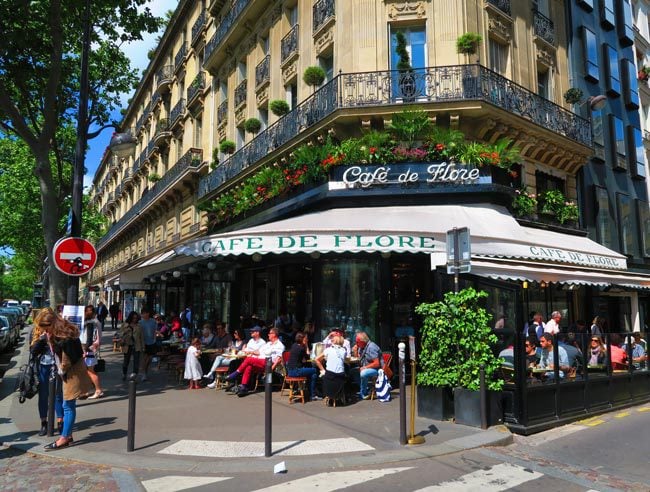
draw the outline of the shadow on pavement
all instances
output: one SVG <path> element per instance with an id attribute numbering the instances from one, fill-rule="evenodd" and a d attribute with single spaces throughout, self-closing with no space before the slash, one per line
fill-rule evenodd
<path id="1" fill-rule="evenodd" d="M 170 443 L 171 441 L 167 439 L 160 441 L 143 446 L 135 448 L 133 450 L 138 451 L 146 449 L 160 445 Z"/>

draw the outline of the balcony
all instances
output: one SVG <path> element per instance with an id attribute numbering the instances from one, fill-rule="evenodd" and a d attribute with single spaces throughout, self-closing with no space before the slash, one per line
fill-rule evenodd
<path id="1" fill-rule="evenodd" d="M 174 65 L 166 65 L 157 71 L 156 76 L 156 89 L 158 93 L 164 93 L 168 91 L 172 82 L 174 73 Z"/>
<path id="2" fill-rule="evenodd" d="M 247 94 L 247 80 L 243 80 L 235 89 L 234 96 L 234 105 L 235 109 L 237 109 L 246 102 Z"/>
<path id="3" fill-rule="evenodd" d="M 110 207 L 114 205 L 115 203 L 115 194 L 114 192 L 110 192 L 109 194 L 108 192 L 107 198 L 106 207 Z"/>
<path id="4" fill-rule="evenodd" d="M 122 184 L 125 186 L 133 181 L 133 170 L 131 167 L 127 167 L 129 168 L 126 168 L 124 174 L 122 178 Z"/>
<path id="5" fill-rule="evenodd" d="M 123 185 L 121 182 L 116 188 L 114 193 L 116 194 L 114 195 L 116 200 L 120 198 L 122 194 L 123 190 Z"/>
<path id="6" fill-rule="evenodd" d="M 135 132 L 138 133 L 141 131 L 142 127 L 146 121 L 149 116 L 150 110 L 150 103 L 148 103 L 143 109 L 143 111 L 141 115 L 138 119 L 136 123 Z"/>
<path id="7" fill-rule="evenodd" d="M 160 118 L 156 124 L 155 133 L 153 139 L 156 146 L 161 147 L 167 143 L 171 137 L 170 122 L 168 118 Z"/>
<path id="8" fill-rule="evenodd" d="M 139 155 L 138 160 L 141 164 L 142 165 L 144 165 L 147 160 L 147 151 L 146 147 L 144 147 Z"/>
<path id="9" fill-rule="evenodd" d="M 178 72 L 180 69 L 184 64 L 185 59 L 187 52 L 187 46 L 183 45 L 178 51 L 175 56 L 174 71 L 174 72 Z"/>
<path id="10" fill-rule="evenodd" d="M 191 45 L 193 46 L 197 43 L 201 36 L 204 32 L 204 28 L 206 24 L 206 11 L 202 10 L 199 15 L 197 19 L 194 23 L 191 30 Z"/>
<path id="11" fill-rule="evenodd" d="M 335 13 L 335 0 L 320 0 L 314 4 L 312 9 L 313 17 L 313 34 L 315 34 L 332 19 L 334 19 Z"/>
<path id="12" fill-rule="evenodd" d="M 203 154 L 202 149 L 192 148 L 185 153 L 177 162 L 177 163 L 164 174 L 161 179 L 154 184 L 120 219 L 113 224 L 109 230 L 97 243 L 97 249 L 103 248 L 122 231 L 137 217 L 146 211 L 152 203 L 157 202 L 168 194 L 173 192 L 175 188 L 184 186 L 184 182 L 190 176 L 197 176 L 200 171 L 203 164 L 202 158 Z"/>
<path id="13" fill-rule="evenodd" d="M 385 112 L 387 116 L 417 102 L 424 110 L 430 108 L 445 111 L 461 111 L 468 101 L 474 102 L 471 116 L 481 122 L 498 121 L 505 122 L 516 131 L 536 136 L 530 140 L 558 141 L 558 137 L 565 139 L 562 143 L 580 158 L 591 153 L 592 142 L 590 122 L 496 73 L 479 65 L 459 65 L 419 69 L 405 76 L 396 71 L 365 72 L 339 75 L 325 85 L 231 156 L 199 182 L 198 199 L 207 198 L 223 186 L 239 179 L 243 172 L 248 173 L 250 167 L 277 159 L 281 151 L 289 150 L 287 145 L 304 131 L 327 119 L 328 126 L 336 116 L 343 118 L 353 108 L 356 122 L 361 109 L 366 108 L 365 113 L 379 115 Z"/>
<path id="14" fill-rule="evenodd" d="M 155 142 L 153 139 L 148 142 L 146 151 L 147 153 L 147 160 L 151 162 L 153 155 L 157 149 L 157 147 Z"/>
<path id="15" fill-rule="evenodd" d="M 209 0 L 208 5 L 208 10 L 214 17 L 218 17 L 219 12 L 225 3 L 225 0 Z"/>
<path id="16" fill-rule="evenodd" d="M 154 92 L 152 95 L 150 103 L 150 107 L 152 111 L 156 108 L 157 104 L 160 102 L 161 98 L 160 94 L 158 92 Z"/>
<path id="17" fill-rule="evenodd" d="M 139 157 L 134 160 L 134 163 L 132 167 L 132 173 L 134 176 L 140 171 L 142 162 L 140 158 L 141 157 Z"/>
<path id="18" fill-rule="evenodd" d="M 221 126 L 226 124 L 227 123 L 228 115 L 228 100 L 225 100 L 218 106 L 217 111 L 217 126 Z"/>
<path id="19" fill-rule="evenodd" d="M 223 17 L 221 21 L 217 27 L 215 32 L 208 42 L 206 43 L 204 55 L 204 67 L 216 66 L 216 57 L 219 52 L 223 52 L 226 44 L 223 41 L 230 32 L 232 27 L 237 23 L 241 14 L 255 0 L 235 0 L 231 7 Z M 244 36 L 244 32 L 239 32 L 240 37 Z M 241 29 L 238 31 L 245 31 Z"/>
<path id="20" fill-rule="evenodd" d="M 187 94 L 187 106 L 189 110 L 196 104 L 202 102 L 203 98 L 203 91 L 206 86 L 206 77 L 204 71 L 200 71 L 191 83 L 186 92 Z"/>
<path id="21" fill-rule="evenodd" d="M 553 46 L 555 46 L 555 38 L 554 25 L 552 21 L 538 11 L 534 11 L 534 34 L 541 39 Z"/>
<path id="22" fill-rule="evenodd" d="M 270 82 L 270 55 L 266 55 L 259 64 L 255 67 L 255 84 L 256 90 L 260 89 L 262 85 L 265 85 Z"/>
<path id="23" fill-rule="evenodd" d="M 503 13 L 509 16 L 511 16 L 511 4 L 510 0 L 487 0 L 489 4 L 493 6 L 498 10 Z"/>
<path id="24" fill-rule="evenodd" d="M 281 65 L 287 63 L 293 59 L 297 55 L 298 51 L 298 37 L 299 27 L 296 23 L 291 29 L 281 40 Z"/>
<path id="25" fill-rule="evenodd" d="M 176 104 L 172 110 L 170 114 L 170 128 L 172 128 L 180 121 L 182 121 L 182 116 L 184 115 L 186 106 L 185 105 L 185 99 L 180 99 Z"/>

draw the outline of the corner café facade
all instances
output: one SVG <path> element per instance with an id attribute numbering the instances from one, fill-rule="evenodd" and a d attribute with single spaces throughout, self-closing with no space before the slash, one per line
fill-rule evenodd
<path id="1" fill-rule="evenodd" d="M 504 332 L 520 334 L 530 311 L 541 311 L 546 317 L 555 309 L 563 313 L 562 327 L 581 319 L 589 321 L 598 314 L 609 318 L 611 331 L 642 330 L 650 307 L 646 289 L 650 289 L 650 276 L 628 272 L 626 257 L 587 238 L 583 231 L 515 220 L 507 208 L 513 193 L 513 183 L 502 169 L 449 163 L 404 163 L 381 166 L 355 166 L 333 169 L 328 182 L 299 190 L 294 196 L 259 206 L 255 214 L 221 229 L 218 233 L 184 243 L 123 273 L 119 283 L 128 285 L 158 311 L 177 310 L 191 304 L 198 320 L 222 319 L 237 327 L 241 317 L 253 315 L 272 321 L 284 307 L 300 322 L 314 320 L 316 341 L 335 327 L 342 327 L 350 337 L 357 330 L 363 330 L 385 350 L 396 351 L 398 328 L 411 327 L 417 336 L 420 323 L 413 311 L 417 304 L 441 298 L 444 293 L 453 289 L 453 278 L 446 271 L 446 232 L 455 227 L 469 227 L 471 238 L 471 274 L 461 275 L 461 288 L 470 285 L 488 292 L 487 310 L 502 323 Z M 505 420 L 517 432 L 528 432 L 537 427 L 553 425 L 593 410 L 583 398 L 567 410 L 560 404 L 570 385 L 575 393 L 585 394 L 585 382 L 527 388 L 522 374 L 506 387 Z M 554 401 L 553 409 L 536 414 L 537 401 Z M 644 398 L 650 397 L 650 384 L 646 378 Z M 523 336 L 515 341 L 523 352 Z"/>

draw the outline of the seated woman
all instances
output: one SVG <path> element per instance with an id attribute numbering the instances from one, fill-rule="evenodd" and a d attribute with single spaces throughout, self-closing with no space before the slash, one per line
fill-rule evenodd
<path id="1" fill-rule="evenodd" d="M 587 354 L 588 358 L 587 364 L 590 366 L 602 365 L 605 364 L 607 350 L 602 340 L 599 336 L 592 336 L 590 340 L 590 348 Z"/>
<path id="2" fill-rule="evenodd" d="M 216 357 L 209 371 L 202 377 L 209 379 L 214 379 L 216 369 L 219 367 L 229 367 L 234 361 L 241 362 L 238 360 L 228 356 L 228 354 L 223 354 Z M 246 346 L 243 332 L 240 328 L 236 328 L 232 335 L 233 339 L 232 343 L 229 347 L 230 351 L 234 350 L 236 352 L 243 350 Z M 212 381 L 207 387 L 212 389 L 216 387 L 216 381 Z M 231 372 L 237 368 L 235 367 L 231 367 Z"/>
<path id="3" fill-rule="evenodd" d="M 310 395 L 311 401 L 322 399 L 316 395 L 316 385 L 318 374 L 314 367 L 304 367 L 303 364 L 309 355 L 308 340 L 306 336 L 301 332 L 297 332 L 295 336 L 295 341 L 290 350 L 290 354 L 287 363 L 287 375 L 291 377 L 306 377 L 310 382 Z"/>
<path id="4" fill-rule="evenodd" d="M 331 337 L 333 345 L 329 347 L 319 356 L 314 360 L 320 370 L 320 373 L 323 378 L 323 393 L 326 398 L 326 404 L 332 407 L 337 399 L 345 399 L 343 391 L 346 380 L 344 369 L 344 363 L 346 355 L 346 349 L 343 347 L 344 339 L 341 335 L 336 335 Z M 324 358 L 326 361 L 326 365 L 324 369 L 322 362 Z"/>

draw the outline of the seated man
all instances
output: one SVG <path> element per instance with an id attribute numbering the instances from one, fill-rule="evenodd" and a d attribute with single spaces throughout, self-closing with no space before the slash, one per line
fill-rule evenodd
<path id="1" fill-rule="evenodd" d="M 581 354 L 580 350 L 576 346 L 571 343 L 570 344 L 571 340 L 568 334 L 562 333 L 558 335 L 558 346 L 563 348 L 567 354 L 569 367 L 576 367 L 580 366 Z"/>
<path id="2" fill-rule="evenodd" d="M 228 333 L 227 333 L 225 325 L 221 322 L 217 322 L 216 327 L 216 333 L 214 345 L 214 348 L 219 349 L 228 349 L 232 342 L 232 336 Z"/>
<path id="3" fill-rule="evenodd" d="M 530 367 L 535 367 L 539 362 L 541 355 L 541 350 L 538 350 L 537 343 L 537 336 L 530 336 L 526 338 L 525 345 L 526 366 Z"/>
<path id="4" fill-rule="evenodd" d="M 250 354 L 244 361 L 239 368 L 226 377 L 232 383 L 242 373 L 242 382 L 237 391 L 237 396 L 242 397 L 248 394 L 251 383 L 251 378 L 258 373 L 264 373 L 265 370 L 266 358 L 270 357 L 272 361 L 272 369 L 282 361 L 282 354 L 286 348 L 279 339 L 279 332 L 277 328 L 271 328 L 269 331 L 269 341 L 264 344 L 259 350 L 251 350 L 250 341 L 247 346 L 247 350 Z"/>
<path id="5" fill-rule="evenodd" d="M 636 334 L 633 334 L 633 336 L 628 335 L 627 340 L 631 345 L 632 357 L 632 362 L 635 369 L 641 369 L 645 368 L 646 363 L 647 359 L 647 355 L 642 345 L 636 341 Z M 622 348 L 627 352 L 629 347 L 625 343 Z M 640 339 L 640 333 L 639 336 Z"/>
<path id="6" fill-rule="evenodd" d="M 352 355 L 359 357 L 360 361 L 358 376 L 360 390 L 359 395 L 360 399 L 365 400 L 370 398 L 368 391 L 368 383 L 371 378 L 377 376 L 379 370 L 383 363 L 381 350 L 378 345 L 371 341 L 365 332 L 358 332 L 356 335 L 356 343 L 352 350 Z M 356 380 L 356 370 L 354 373 Z"/>
<path id="7" fill-rule="evenodd" d="M 539 363 L 537 367 L 543 369 L 548 369 L 549 371 L 545 373 L 546 378 L 551 379 L 555 378 L 554 367 L 554 357 L 553 336 L 549 333 L 544 333 L 540 338 L 540 343 L 542 351 Z M 565 377 L 565 371 L 570 367 L 567 354 L 563 347 L 559 346 L 558 347 L 559 376 L 561 379 Z"/>

